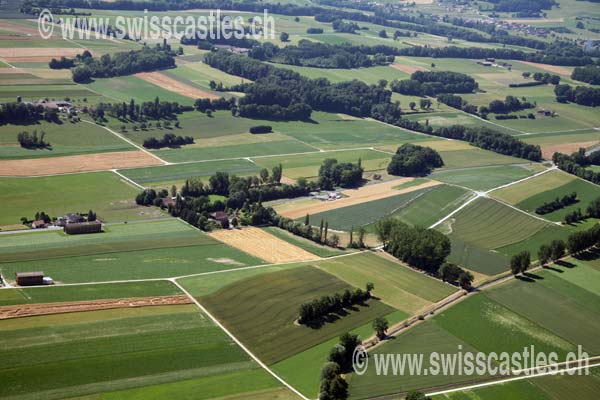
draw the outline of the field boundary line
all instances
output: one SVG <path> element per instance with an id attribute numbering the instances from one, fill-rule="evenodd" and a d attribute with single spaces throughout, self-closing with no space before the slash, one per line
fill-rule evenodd
<path id="1" fill-rule="evenodd" d="M 480 198 L 485 197 L 480 193 L 478 193 L 473 191 L 474 195 L 464 203 L 456 209 L 430 226 L 428 229 L 432 229 L 438 226 L 444 222 L 476 200 Z"/>
<path id="2" fill-rule="evenodd" d="M 256 356 L 238 339 L 215 317 L 194 297 L 181 285 L 174 279 L 168 279 L 190 298 L 195 305 L 207 316 L 239 346 L 260 366 L 277 380 L 303 400 L 311 400 L 302 394 L 290 384 L 274 372 Z"/>
<path id="3" fill-rule="evenodd" d="M 158 160 L 165 165 L 169 165 L 170 163 L 162 159 L 156 155 L 135 143 L 131 140 L 111 129 L 106 126 L 97 124 L 88 120 L 82 119 L 81 121 L 89 124 L 98 126 L 106 130 L 119 138 L 147 154 Z"/>
<path id="4" fill-rule="evenodd" d="M 129 178 L 120 173 L 117 169 L 112 169 L 111 171 L 116 174 L 129 183 L 140 189 L 144 190 L 147 188 L 141 185 Z"/>
<path id="5" fill-rule="evenodd" d="M 517 184 L 528 180 L 542 175 L 551 171 L 559 170 L 557 166 L 553 165 L 553 166 L 544 170 L 524 178 L 493 188 L 488 190 L 484 192 L 486 195 L 494 191 L 498 190 Z"/>

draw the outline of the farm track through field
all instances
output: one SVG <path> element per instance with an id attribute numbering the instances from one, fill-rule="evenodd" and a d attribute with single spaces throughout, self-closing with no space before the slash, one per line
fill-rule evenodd
<path id="1" fill-rule="evenodd" d="M 0 320 L 43 315 L 62 314 L 67 313 L 125 308 L 155 306 L 175 305 L 192 304 L 192 302 L 186 295 L 177 295 L 173 296 L 164 296 L 133 298 L 127 298 L 85 301 L 65 302 L 34 304 L 26 304 L 0 307 Z"/>

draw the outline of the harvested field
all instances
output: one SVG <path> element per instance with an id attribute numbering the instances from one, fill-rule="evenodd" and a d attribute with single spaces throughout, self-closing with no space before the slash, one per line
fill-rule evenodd
<path id="1" fill-rule="evenodd" d="M 219 97 L 207 91 L 202 90 L 198 88 L 192 87 L 167 76 L 159 72 L 147 72 L 145 73 L 137 73 L 135 76 L 145 81 L 177 94 L 194 99 L 201 98 L 218 99 Z"/>
<path id="2" fill-rule="evenodd" d="M 137 307 L 158 306 L 174 305 L 191 304 L 192 302 L 188 296 L 184 295 L 176 295 L 172 296 L 145 297 L 135 298 L 129 298 L 71 302 L 44 303 L 42 304 L 26 304 L 0 307 L 0 320 L 33 316 L 70 313 L 74 312 L 93 311 L 112 309 Z"/>
<path id="3" fill-rule="evenodd" d="M 588 141 L 584 142 L 566 143 L 555 145 L 542 146 L 542 156 L 546 159 L 552 159 L 552 157 L 555 152 L 559 152 L 565 154 L 570 154 L 574 152 L 578 151 L 579 148 L 587 148 L 591 147 L 600 143 L 599 141 Z"/>
<path id="4" fill-rule="evenodd" d="M 424 67 L 418 66 L 409 65 L 395 64 L 390 64 L 391 67 L 405 73 L 412 74 L 413 72 L 420 71 L 428 71 L 428 69 Z"/>
<path id="5" fill-rule="evenodd" d="M 0 48 L 0 58 L 7 60 L 9 62 L 42 62 L 49 61 L 53 58 L 64 56 L 67 57 L 72 57 L 83 52 L 83 49 L 79 48 L 52 48 Z"/>
<path id="6" fill-rule="evenodd" d="M 243 229 L 223 230 L 219 230 L 208 234 L 212 237 L 240 250 L 272 263 L 291 262 L 315 260 L 316 256 L 294 245 L 276 237 L 258 228 L 248 227 Z"/>
<path id="7" fill-rule="evenodd" d="M 556 73 L 558 74 L 570 76 L 572 71 L 568 69 L 563 67 L 545 64 L 531 62 L 525 61 L 521 61 L 521 63 L 545 70 L 552 73 Z"/>
<path id="8" fill-rule="evenodd" d="M 123 152 L 117 152 L 83 155 L 17 160 L 8 160 L 0 161 L 0 176 L 12 177 L 43 176 L 57 174 L 83 172 L 147 166 L 162 165 L 159 160 L 144 152 L 140 151 L 127 151 Z"/>
<path id="9" fill-rule="evenodd" d="M 398 195 L 438 185 L 441 182 L 433 181 L 428 181 L 419 185 L 407 187 L 405 189 L 397 190 L 393 188 L 399 185 L 413 181 L 415 178 L 402 178 L 383 183 L 364 186 L 357 189 L 352 189 L 344 190 L 343 193 L 346 197 L 333 201 L 315 201 L 297 208 L 279 212 L 284 216 L 293 219 L 302 217 L 308 214 L 314 214 L 354 205 Z"/>

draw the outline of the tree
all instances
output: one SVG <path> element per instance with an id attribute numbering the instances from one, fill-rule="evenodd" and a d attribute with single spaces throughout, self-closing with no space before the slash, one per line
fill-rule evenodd
<path id="1" fill-rule="evenodd" d="M 274 166 L 272 169 L 272 178 L 274 183 L 278 184 L 281 182 L 282 174 L 282 164 L 281 164 Z"/>
<path id="2" fill-rule="evenodd" d="M 90 209 L 88 212 L 87 217 L 87 221 L 92 222 L 92 221 L 96 221 L 97 217 L 96 218 L 96 213 L 95 213 Z"/>
<path id="3" fill-rule="evenodd" d="M 413 391 L 408 393 L 405 400 L 431 400 L 431 398 L 427 396 L 423 393 L 418 391 Z"/>
<path id="4" fill-rule="evenodd" d="M 551 255 L 551 260 L 554 262 L 558 261 L 558 260 L 564 256 L 566 249 L 566 245 L 564 241 L 559 239 L 555 240 L 554 240 L 550 243 Z"/>
<path id="5" fill-rule="evenodd" d="M 305 226 L 309 226 L 310 224 L 310 217 L 308 213 L 307 213 L 304 220 L 304 224 Z"/>
<path id="6" fill-rule="evenodd" d="M 542 245 L 541 245 L 538 251 L 538 258 L 542 266 L 547 264 L 552 258 L 552 248 L 548 245 L 544 244 Z"/>
<path id="7" fill-rule="evenodd" d="M 331 247 L 337 248 L 339 245 L 340 239 L 338 235 L 334 233 L 329 241 Z"/>
<path id="8" fill-rule="evenodd" d="M 348 246 L 346 247 L 353 248 L 354 246 L 353 233 L 354 229 L 353 226 L 352 226 L 349 232 L 349 239 Z"/>
<path id="9" fill-rule="evenodd" d="M 267 183 L 269 177 L 269 173 L 268 169 L 264 168 L 260 171 L 260 177 L 262 184 Z"/>
<path id="10" fill-rule="evenodd" d="M 384 38 L 388 38 L 388 36 L 386 30 L 380 30 L 378 35 L 380 36 L 378 37 Z"/>
<path id="11" fill-rule="evenodd" d="M 412 100 L 409 104 L 410 109 L 414 111 L 416 106 L 416 103 L 413 101 Z"/>
<path id="12" fill-rule="evenodd" d="M 283 42 L 288 42 L 289 40 L 289 34 L 286 32 L 282 32 L 280 35 L 280 40 Z"/>
<path id="13" fill-rule="evenodd" d="M 366 285 L 366 292 L 367 292 L 370 297 L 371 295 L 371 294 L 374 289 L 375 288 L 373 283 L 372 282 L 368 282 Z"/>
<path id="14" fill-rule="evenodd" d="M 510 263 L 511 271 L 515 276 L 521 273 L 525 273 L 530 266 L 530 255 L 529 251 L 523 251 L 517 254 L 516 254 L 511 258 Z"/>
<path id="15" fill-rule="evenodd" d="M 176 197 L 177 195 L 177 189 L 176 185 L 172 185 L 170 192 L 171 196 L 172 197 Z"/>
<path id="16" fill-rule="evenodd" d="M 364 240 L 366 233 L 366 228 L 365 230 L 364 226 L 359 226 L 357 233 L 358 235 L 358 245 L 360 248 L 364 248 L 365 246 Z"/>
<path id="17" fill-rule="evenodd" d="M 389 327 L 389 323 L 386 319 L 382 317 L 378 317 L 373 321 L 372 326 L 375 331 L 376 334 L 379 339 L 382 340 L 386 338 L 386 333 Z"/>
<path id="18" fill-rule="evenodd" d="M 462 271 L 458 278 L 458 282 L 460 287 L 465 290 L 470 291 L 472 287 L 472 283 L 474 279 L 474 277 L 471 273 L 467 271 Z"/>
<path id="19" fill-rule="evenodd" d="M 464 270 L 457 265 L 452 263 L 447 262 L 442 265 L 438 271 L 438 274 L 443 281 L 453 284 L 457 283 L 460 275 Z"/>

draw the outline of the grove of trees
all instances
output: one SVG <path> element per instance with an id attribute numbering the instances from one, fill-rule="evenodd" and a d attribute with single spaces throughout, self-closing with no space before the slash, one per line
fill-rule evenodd
<path id="1" fill-rule="evenodd" d="M 391 161 L 387 168 L 387 172 L 392 175 L 409 176 L 421 176 L 429 174 L 433 169 L 442 167 L 444 164 L 442 159 L 438 152 L 432 148 L 406 143 L 399 147 L 393 156 Z"/>

